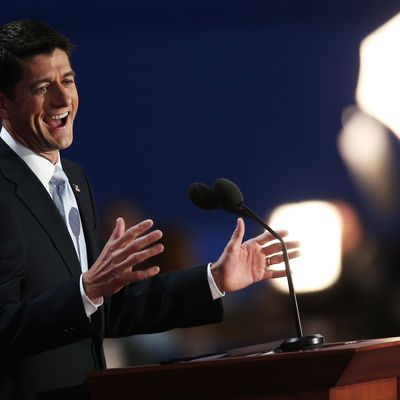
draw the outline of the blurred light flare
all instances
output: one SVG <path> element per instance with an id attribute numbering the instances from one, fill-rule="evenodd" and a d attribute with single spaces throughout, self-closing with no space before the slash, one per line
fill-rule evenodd
<path id="1" fill-rule="evenodd" d="M 288 230 L 292 239 L 299 240 L 301 244 L 301 256 L 290 261 L 296 293 L 303 293 L 319 291 L 329 288 L 339 279 L 341 272 L 342 225 L 342 218 L 339 209 L 332 203 L 321 201 L 306 201 L 279 206 L 273 211 L 269 219 L 269 225 L 275 229 L 284 229 Z M 279 290 L 288 292 L 287 281 L 283 279 L 272 280 L 272 285 Z"/>
<path id="2" fill-rule="evenodd" d="M 375 208 L 380 211 L 386 212 L 391 210 L 398 205 L 392 203 L 395 198 L 393 189 L 395 184 L 394 167 L 394 156 L 389 134 L 386 128 L 378 121 L 355 106 L 351 106 L 344 110 L 343 115 L 343 127 L 338 137 L 338 150 L 343 160 L 347 166 L 359 188 Z"/>
<path id="3" fill-rule="evenodd" d="M 400 138 L 400 117 L 399 108 L 400 86 L 400 53 L 399 49 L 400 27 L 400 14 L 398 14 L 363 40 L 360 47 L 360 69 L 358 82 L 356 92 L 356 100 L 361 109 L 365 112 L 376 118 L 389 128 Z"/>

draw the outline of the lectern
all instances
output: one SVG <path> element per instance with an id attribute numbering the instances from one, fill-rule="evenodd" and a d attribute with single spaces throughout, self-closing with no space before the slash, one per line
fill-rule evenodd
<path id="1" fill-rule="evenodd" d="M 400 400 L 399 389 L 400 365 L 400 337 L 325 344 L 324 348 L 290 353 L 269 353 L 256 351 L 257 346 L 250 352 L 231 352 L 217 357 L 178 362 L 167 364 L 114 369 L 89 373 L 86 382 L 92 400 L 166 399 L 230 399 L 307 400 Z"/>

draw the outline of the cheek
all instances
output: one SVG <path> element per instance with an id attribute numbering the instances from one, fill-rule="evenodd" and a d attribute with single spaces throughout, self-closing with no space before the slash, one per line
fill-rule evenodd
<path id="1" fill-rule="evenodd" d="M 76 92 L 76 96 L 73 101 L 73 105 L 75 110 L 75 115 L 78 109 L 79 103 L 79 97 L 77 93 Z"/>
<path id="2" fill-rule="evenodd" d="M 21 102 L 17 110 L 15 110 L 15 118 L 29 120 L 33 121 L 39 118 L 42 114 L 42 112 L 43 108 L 41 103 L 34 101 L 27 101 L 25 102 Z"/>
<path id="3" fill-rule="evenodd" d="M 34 123 L 34 119 L 29 111 L 27 113 L 26 108 L 27 107 L 21 107 L 20 110 L 16 110 L 10 111 L 9 115 L 9 119 L 12 125 L 17 128 L 22 128 L 27 129 L 28 127 L 32 127 Z"/>

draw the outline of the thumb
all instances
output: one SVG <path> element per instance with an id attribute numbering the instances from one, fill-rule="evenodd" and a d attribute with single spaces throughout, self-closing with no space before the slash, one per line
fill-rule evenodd
<path id="1" fill-rule="evenodd" d="M 229 245 L 233 246 L 236 245 L 241 245 L 244 235 L 245 231 L 245 227 L 244 222 L 242 218 L 238 218 L 236 227 L 232 235 L 230 240 Z"/>

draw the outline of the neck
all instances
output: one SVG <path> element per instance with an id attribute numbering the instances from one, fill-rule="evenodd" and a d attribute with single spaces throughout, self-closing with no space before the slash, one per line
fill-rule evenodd
<path id="1" fill-rule="evenodd" d="M 41 153 L 36 153 L 39 155 L 44 158 L 45 158 L 53 164 L 55 165 L 59 160 L 60 157 L 58 149 L 54 151 L 45 152 Z"/>

